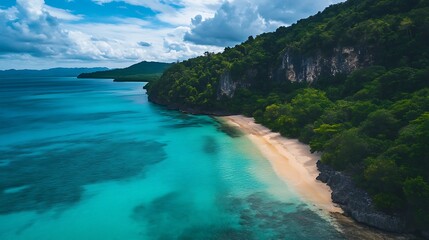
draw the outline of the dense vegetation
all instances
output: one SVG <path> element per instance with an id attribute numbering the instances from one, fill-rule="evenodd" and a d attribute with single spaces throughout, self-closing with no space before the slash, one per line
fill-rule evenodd
<path id="1" fill-rule="evenodd" d="M 150 62 L 143 61 L 143 62 L 138 63 L 126 68 L 120 69 L 116 69 L 103 71 L 99 71 L 90 73 L 83 73 L 78 76 L 78 78 L 106 78 L 115 79 L 115 81 L 127 81 L 150 82 L 159 79 L 163 72 L 171 65 L 170 63 Z"/>
<path id="2" fill-rule="evenodd" d="M 322 161 L 353 176 L 357 184 L 369 192 L 378 208 L 389 213 L 400 214 L 406 217 L 410 225 L 423 229 L 429 229 L 429 43 L 429 0 L 350 0 L 344 3 L 331 6 L 321 13 L 287 27 L 281 27 L 272 33 L 265 33 L 255 38 L 251 37 L 245 42 L 218 54 L 207 53 L 203 56 L 175 64 L 165 72 L 159 80 L 147 86 L 150 99 L 158 103 L 177 106 L 181 108 L 195 108 L 226 111 L 255 117 L 257 121 L 286 136 L 297 138 L 311 146 L 311 150 L 322 152 Z M 280 66 L 282 57 L 286 51 L 308 56 L 320 52 L 326 56 L 332 55 L 332 49 L 339 46 L 352 46 L 362 50 L 362 54 L 370 54 L 373 60 L 371 64 L 350 74 L 322 75 L 313 83 L 293 83 L 289 81 L 272 81 L 272 71 Z M 228 72 L 239 87 L 232 99 L 219 95 L 219 78 Z"/>

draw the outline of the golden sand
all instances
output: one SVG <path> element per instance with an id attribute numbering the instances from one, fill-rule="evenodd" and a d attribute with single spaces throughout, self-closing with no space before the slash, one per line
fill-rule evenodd
<path id="1" fill-rule="evenodd" d="M 303 198 L 307 200 L 318 208 L 331 212 L 342 212 L 342 210 L 331 201 L 331 191 L 329 187 L 316 179 L 319 173 L 317 169 L 316 163 L 320 156 L 316 154 L 311 153 L 308 146 L 299 142 L 298 140 L 290 139 L 281 136 L 280 134 L 272 132 L 267 128 L 259 124 L 255 123 L 254 119 L 238 115 L 233 116 L 219 117 L 219 119 L 232 126 L 238 127 L 255 145 L 264 157 L 269 161 L 277 175 L 290 186 Z"/>

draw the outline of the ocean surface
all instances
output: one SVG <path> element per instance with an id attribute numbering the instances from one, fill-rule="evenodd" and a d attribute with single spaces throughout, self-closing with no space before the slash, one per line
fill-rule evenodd
<path id="1" fill-rule="evenodd" d="M 250 141 L 235 130 L 224 126 L 209 116 L 194 116 L 167 110 L 148 102 L 141 83 L 117 83 L 107 80 L 64 78 L 30 78 L 26 79 L 0 79 L 0 239 L 78 240 L 191 239 L 339 239 L 343 238 L 325 214 L 302 199 L 277 177 L 269 164 L 252 145 Z"/>

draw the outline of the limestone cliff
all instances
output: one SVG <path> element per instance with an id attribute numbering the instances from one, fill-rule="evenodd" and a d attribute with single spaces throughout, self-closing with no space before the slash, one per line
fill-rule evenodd
<path id="1" fill-rule="evenodd" d="M 322 76 L 332 77 L 338 74 L 348 74 L 355 70 L 371 65 L 373 62 L 371 54 L 363 48 L 351 47 L 336 47 L 329 53 L 323 53 L 320 51 L 316 51 L 312 54 L 303 54 L 297 51 L 287 50 L 282 54 L 281 63 L 276 66 L 272 66 L 267 69 L 268 76 L 261 76 L 269 81 L 280 82 L 284 81 L 299 82 L 305 82 L 312 83 Z M 257 77 L 261 77 L 257 70 L 253 69 L 248 69 L 245 74 L 241 76 L 241 79 L 234 79 L 231 75 L 229 71 L 226 71 L 220 76 L 219 81 L 217 98 L 224 96 L 230 98 L 234 96 L 235 91 L 241 87 L 252 87 Z"/>
<path id="2" fill-rule="evenodd" d="M 233 81 L 231 75 L 228 71 L 226 71 L 220 76 L 219 83 L 217 98 L 219 99 L 221 96 L 225 96 L 229 98 L 232 98 L 234 95 L 234 93 L 238 85 L 238 83 L 237 81 Z"/>
<path id="3" fill-rule="evenodd" d="M 240 80 L 235 79 L 234 80 L 229 71 L 226 71 L 221 75 L 219 79 L 219 83 L 217 93 L 217 100 L 218 100 L 223 96 L 230 98 L 234 97 L 235 91 L 239 88 L 248 88 L 252 86 L 252 83 L 255 79 L 257 75 L 257 71 L 253 69 L 249 69 L 245 73 Z"/>
<path id="4" fill-rule="evenodd" d="M 283 56 L 281 67 L 277 70 L 285 75 L 279 75 L 280 79 L 286 79 L 293 82 L 313 82 L 322 75 L 329 76 L 334 76 L 338 74 L 348 74 L 355 70 L 371 64 L 372 62 L 371 55 L 364 50 L 353 47 L 338 47 L 333 49 L 331 53 L 327 54 L 323 54 L 319 51 L 312 55 L 306 56 L 290 51 L 286 51 Z"/>

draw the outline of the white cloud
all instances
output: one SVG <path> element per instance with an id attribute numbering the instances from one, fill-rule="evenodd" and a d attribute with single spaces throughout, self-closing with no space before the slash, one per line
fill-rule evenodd
<path id="1" fill-rule="evenodd" d="M 255 35 L 264 31 L 273 30 L 281 25 L 287 24 L 289 20 L 316 12 L 331 2 L 327 0 L 304 0 L 300 1 L 282 0 L 232 0 L 228 2 L 224 0 L 208 0 L 204 1 L 186 0 L 91 0 L 101 5 L 116 1 L 152 9 L 157 14 L 153 17 L 159 22 L 164 22 L 161 26 L 154 23 L 150 18 L 144 19 L 114 16 L 97 21 L 86 22 L 85 16 L 77 14 L 71 11 L 46 5 L 44 0 L 17 0 L 17 5 L 4 10 L 0 9 L 0 59 L 10 59 L 1 64 L 0 69 L 21 62 L 31 63 L 35 66 L 40 66 L 44 63 L 50 66 L 95 66 L 122 67 L 142 60 L 171 62 L 197 56 L 207 51 L 212 52 L 221 51 L 225 45 L 232 45 L 246 39 L 250 35 Z"/>
<path id="2" fill-rule="evenodd" d="M 157 15 L 157 17 L 160 21 L 165 22 L 171 24 L 175 26 L 187 26 L 191 24 L 191 19 L 198 15 L 200 15 L 204 18 L 214 17 L 213 16 L 221 4 L 223 0 L 208 0 L 204 1 L 186 0 L 181 0 L 180 4 L 182 8 L 171 11 L 162 12 Z"/>
<path id="3" fill-rule="evenodd" d="M 73 14 L 67 10 L 51 7 L 45 4 L 43 0 L 30 1 L 18 0 L 16 6 L 0 11 L 0 24 L 6 27 L 0 38 L 0 55 L 4 58 L 9 57 L 25 59 L 33 58 L 44 59 L 55 59 L 59 62 L 74 62 L 79 61 L 83 62 L 94 61 L 99 62 L 103 65 L 107 65 L 111 62 L 136 62 L 141 60 L 164 61 L 170 62 L 200 55 L 205 51 L 220 51 L 220 48 L 201 46 L 183 42 L 183 35 L 188 31 L 190 27 L 180 27 L 155 28 L 147 21 L 135 18 L 121 18 L 113 17 L 108 20 L 112 23 L 91 23 L 82 21 L 76 22 L 74 20 L 81 20 L 84 16 Z"/>
<path id="4" fill-rule="evenodd" d="M 168 1 L 150 0 L 91 0 L 94 2 L 100 5 L 101 5 L 113 2 L 124 2 L 128 4 L 136 6 L 140 6 L 152 9 L 153 11 L 160 12 L 173 12 L 175 8 L 170 5 Z"/>
<path id="5" fill-rule="evenodd" d="M 55 54 L 55 50 L 61 52 L 64 45 L 68 45 L 67 33 L 60 28 L 59 27 L 57 19 L 51 16 L 44 7 L 44 2 L 39 0 L 31 1 L 17 0 L 17 5 L 8 9 L 3 12 L 0 12 L 0 25 L 4 27 L 0 36 L 0 53 L 17 53 L 22 52 L 38 56 Z M 63 43 L 58 45 L 58 42 Z"/>
<path id="6" fill-rule="evenodd" d="M 248 2 L 242 1 L 233 3 L 225 2 L 216 13 L 213 18 L 209 18 L 204 20 L 193 21 L 193 29 L 185 35 L 185 40 L 198 44 L 219 46 L 232 45 L 245 39 L 250 35 L 254 35 L 262 32 L 268 28 L 269 23 L 258 14 L 257 6 L 251 4 Z"/>
<path id="7" fill-rule="evenodd" d="M 73 14 L 68 10 L 57 8 L 46 5 L 44 5 L 44 9 L 52 16 L 58 19 L 69 21 L 75 21 L 83 19 L 83 16 L 81 15 L 75 15 Z"/>
<path id="8" fill-rule="evenodd" d="M 18 9 L 20 10 L 18 11 L 27 17 L 27 18 L 33 21 L 40 17 L 45 14 L 44 13 L 43 8 L 44 4 L 44 0 L 34 0 L 30 1 L 26 0 L 16 0 Z"/>
<path id="9" fill-rule="evenodd" d="M 74 59 L 100 61 L 113 61 L 113 60 L 134 62 L 140 60 L 173 61 L 197 55 L 201 52 L 193 52 L 191 47 L 176 48 L 173 55 L 171 46 L 165 46 L 163 42 L 167 41 L 177 45 L 183 37 L 184 30 L 176 31 L 175 27 L 163 29 L 144 28 L 151 23 L 140 19 L 132 18 L 111 18 L 112 23 L 77 23 L 69 21 L 80 19 L 81 16 L 73 15 L 69 11 L 48 6 L 41 0 L 30 1 L 18 0 L 16 6 L 0 12 L 0 21 L 2 28 L 1 42 L 0 55 L 20 54 L 43 58 Z M 150 47 L 142 48 L 141 41 L 154 43 Z"/>
<path id="10" fill-rule="evenodd" d="M 326 7 L 335 2 L 340 2 L 344 0 L 256 0 L 252 1 L 246 0 L 236 0 L 234 1 L 228 1 L 224 2 L 214 15 L 201 21 L 199 15 L 195 15 L 192 21 L 192 30 L 185 35 L 185 40 L 191 42 L 198 44 L 222 46 L 233 45 L 245 40 L 249 36 L 259 34 L 263 32 L 272 31 L 282 25 L 287 26 L 300 19 L 316 13 Z"/>
<path id="11" fill-rule="evenodd" d="M 1 16 L 0 20 L 2 20 L 2 24 L 6 19 L 13 20 L 17 18 L 18 10 L 16 7 L 10 7 L 12 8 L 4 9 L 0 9 L 0 16 Z"/>
<path id="12" fill-rule="evenodd" d="M 102 5 L 103 5 L 103 4 L 112 2 L 115 0 L 93 0 L 91 1 L 97 4 Z"/>
<path id="13" fill-rule="evenodd" d="M 157 19 L 165 23 L 175 26 L 186 25 L 190 24 L 192 18 L 198 14 L 204 17 L 211 17 L 219 7 L 223 0 L 207 0 L 203 1 L 187 0 L 166 0 L 162 1 L 156 0 L 91 0 L 95 3 L 101 5 L 113 2 L 123 2 L 132 5 L 145 7 L 150 9 L 157 13 Z"/>

